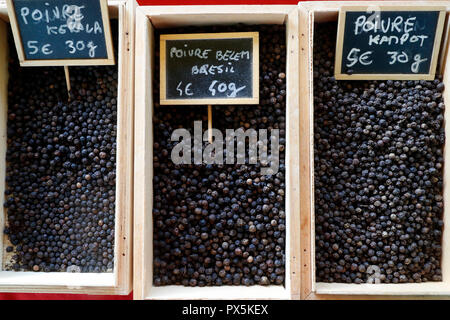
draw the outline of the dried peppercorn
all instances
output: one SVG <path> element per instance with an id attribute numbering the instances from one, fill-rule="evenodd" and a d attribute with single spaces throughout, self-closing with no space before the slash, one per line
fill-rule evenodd
<path id="1" fill-rule="evenodd" d="M 362 283 L 376 278 L 383 283 L 442 281 L 441 261 L 442 250 L 441 241 L 443 222 L 443 150 L 445 139 L 443 116 L 445 107 L 442 95 L 444 85 L 439 77 L 432 81 L 336 81 L 334 77 L 334 60 L 336 23 L 316 24 L 314 47 L 314 164 L 315 182 L 316 280 L 324 282 Z"/>
<path id="2" fill-rule="evenodd" d="M 170 158 L 174 142 L 170 140 L 172 132 L 178 128 L 185 128 L 192 133 L 194 121 L 202 120 L 206 129 L 206 109 L 202 106 L 161 106 L 155 100 L 154 125 L 153 163 L 154 172 L 153 187 L 154 194 L 153 215 L 154 226 L 153 233 L 153 281 L 155 286 L 174 285 L 194 286 L 249 285 L 283 285 L 285 277 L 285 176 L 286 74 L 285 26 L 243 26 L 198 28 L 194 27 L 165 30 L 157 30 L 156 34 L 177 33 L 258 31 L 260 39 L 260 104 L 248 106 L 213 106 L 213 126 L 225 134 L 225 129 L 280 129 L 280 163 L 278 173 L 271 175 L 260 175 L 261 164 L 249 164 L 247 151 L 245 164 L 202 165 L 175 165 Z M 154 97 L 159 97 L 159 72 L 155 71 Z M 264 261 L 275 261 L 270 267 Z M 160 66 L 157 60 L 154 66 Z"/>
<path id="3" fill-rule="evenodd" d="M 11 261 L 6 262 L 6 269 L 19 271 L 52 272 L 76 270 L 80 272 L 108 272 L 114 269 L 115 180 L 117 117 L 117 88 L 118 80 L 117 67 L 70 67 L 72 91 L 68 102 L 63 68 L 21 68 L 18 62 L 13 41 L 10 35 L 10 55 L 7 135 L 5 206 L 7 210 L 7 222 L 4 231 L 12 245 L 7 247 L 5 251 L 15 253 Z"/>

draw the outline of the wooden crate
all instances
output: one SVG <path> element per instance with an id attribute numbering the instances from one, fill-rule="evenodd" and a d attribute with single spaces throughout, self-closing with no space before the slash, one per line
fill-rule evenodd
<path id="1" fill-rule="evenodd" d="M 135 125 L 135 195 L 134 210 L 135 214 L 134 227 L 134 299 L 282 299 L 299 298 L 300 286 L 300 278 L 297 274 L 299 267 L 299 209 L 298 194 L 299 190 L 298 145 L 299 129 L 297 120 L 299 115 L 298 104 L 298 13 L 297 6 L 193 6 L 157 7 L 137 7 L 136 16 L 136 43 L 135 96 L 136 102 Z M 152 216 L 153 194 L 152 188 L 153 170 L 153 100 L 152 81 L 154 66 L 154 28 L 196 25 L 231 25 L 236 23 L 257 24 L 285 24 L 287 28 L 287 120 L 286 165 L 286 216 L 287 221 L 286 238 L 286 286 L 241 286 L 197 287 L 169 286 L 159 287 L 153 286 L 153 227 Z"/>
<path id="2" fill-rule="evenodd" d="M 445 298 L 450 297 L 450 230 L 446 226 L 450 225 L 450 190 L 448 186 L 450 170 L 446 165 L 444 171 L 444 228 L 442 244 L 442 262 L 443 282 L 436 282 L 397 284 L 355 284 L 333 283 L 319 283 L 315 281 L 315 234 L 314 211 L 314 154 L 313 118 L 314 114 L 313 91 L 313 49 L 314 23 L 321 23 L 329 21 L 337 21 L 339 9 L 344 5 L 354 5 L 367 6 L 368 2 L 354 1 L 339 2 L 334 1 L 330 2 L 304 2 L 299 5 L 300 43 L 300 47 L 306 49 L 300 53 L 300 69 L 301 79 L 305 79 L 306 83 L 300 84 L 300 151 L 300 165 L 301 241 L 301 252 L 302 256 L 301 275 L 302 288 L 301 299 L 384 299 L 389 298 L 402 299 L 434 298 L 438 297 Z M 447 120 L 450 116 L 450 63 L 444 63 L 450 59 L 448 40 L 449 24 L 450 1 L 410 1 L 404 2 L 396 1 L 385 1 L 372 4 L 405 6 L 412 5 L 442 5 L 447 7 L 447 26 L 443 34 L 443 42 L 440 55 L 440 67 L 437 72 L 443 75 L 447 89 L 444 93 L 444 98 L 447 104 L 444 116 L 446 120 L 445 130 L 446 136 L 450 137 L 450 126 Z M 447 160 L 450 156 L 450 148 L 445 148 L 444 156 Z"/>
<path id="3" fill-rule="evenodd" d="M 0 237 L 0 278 L 0 292 L 64 293 L 103 294 L 127 294 L 131 291 L 132 235 L 132 220 L 133 124 L 133 90 L 134 80 L 130 75 L 133 69 L 134 58 L 133 54 L 134 12 L 134 1 L 109 1 L 110 18 L 119 19 L 119 36 L 118 61 L 119 79 L 118 90 L 117 157 L 115 241 L 115 251 L 114 272 L 108 273 L 16 272 L 2 270 L 3 262 L 2 256 L 7 239 L 3 234 L 6 215 L 6 209 L 0 216 L 0 229 L 3 233 Z M 9 47 L 7 37 L 9 21 L 5 2 L 0 0 L 0 203 L 4 202 L 6 140 L 8 83 L 8 61 Z"/>

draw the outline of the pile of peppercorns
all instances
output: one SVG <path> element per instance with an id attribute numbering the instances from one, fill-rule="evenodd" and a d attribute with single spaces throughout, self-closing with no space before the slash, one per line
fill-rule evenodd
<path id="1" fill-rule="evenodd" d="M 207 29 L 192 28 L 160 30 L 158 34 L 169 33 L 259 31 L 260 43 L 260 105 L 247 106 L 216 106 L 213 112 L 213 126 L 225 134 L 225 129 L 280 129 L 280 164 L 278 173 L 271 175 L 260 175 L 261 164 L 250 165 L 246 155 L 246 164 L 225 165 L 175 165 L 170 158 L 172 148 L 178 141 L 171 142 L 172 132 L 178 128 L 185 128 L 193 132 L 194 121 L 203 119 L 203 130 L 207 129 L 206 106 L 159 106 L 156 102 L 154 110 L 154 178 L 153 182 L 154 192 L 153 216 L 154 226 L 153 240 L 154 270 L 154 282 L 155 286 L 170 285 L 199 286 L 284 284 L 285 270 L 285 230 L 286 226 L 285 199 L 285 126 L 286 98 L 285 65 L 286 61 L 285 26 L 239 26 L 225 28 L 211 27 Z M 159 79 L 155 71 L 154 96 L 159 98 Z"/>
<path id="2" fill-rule="evenodd" d="M 336 81 L 334 77 L 334 61 L 336 25 L 332 23 L 316 25 L 314 48 L 314 137 L 316 252 L 316 280 L 323 282 L 361 283 L 377 277 L 382 283 L 395 283 L 441 281 L 441 239 L 443 224 L 443 149 L 445 138 L 443 122 L 444 106 L 442 95 L 444 86 L 439 77 L 432 81 Z"/>
<path id="3" fill-rule="evenodd" d="M 69 103 L 63 68 L 20 68 L 14 49 L 14 44 L 11 40 L 9 79 L 5 204 L 7 211 L 7 224 L 4 230 L 11 244 L 6 250 L 12 258 L 6 265 L 6 269 L 17 270 L 53 272 L 60 271 L 85 272 L 110 272 L 114 266 L 115 183 L 116 172 L 117 67 L 70 67 L 72 94 Z"/>

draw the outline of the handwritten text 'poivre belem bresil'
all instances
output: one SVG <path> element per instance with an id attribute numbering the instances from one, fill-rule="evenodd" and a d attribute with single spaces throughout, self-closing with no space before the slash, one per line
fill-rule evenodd
<path id="1" fill-rule="evenodd" d="M 50 7 L 49 3 L 45 3 L 46 8 L 42 9 L 25 6 L 20 9 L 20 18 L 25 25 L 45 25 L 45 32 L 49 35 L 61 35 L 69 33 L 103 34 L 102 24 L 98 21 L 91 23 L 83 23 L 84 16 L 83 12 L 84 6 L 72 5 L 66 4 L 59 6 L 54 6 Z M 94 57 L 97 46 L 91 41 L 86 42 L 82 40 L 76 41 L 68 39 L 65 43 L 69 54 L 74 54 L 78 51 L 89 50 L 89 56 Z M 51 55 L 53 52 L 49 43 L 42 44 L 37 40 L 27 41 L 26 46 L 30 55 L 37 54 L 39 51 L 45 55 Z"/>
<path id="2" fill-rule="evenodd" d="M 191 67 L 191 75 L 216 75 L 236 72 L 233 63 L 242 60 L 251 60 L 251 53 L 247 50 L 219 50 L 196 48 L 188 48 L 187 43 L 182 48 L 175 46 L 169 47 L 169 58 L 173 59 L 196 58 L 202 60 L 206 60 L 212 57 L 217 61 L 217 64 L 196 64 Z M 218 93 L 226 93 L 227 97 L 232 98 L 237 97 L 238 93 L 245 89 L 247 86 L 238 86 L 233 82 L 228 83 L 215 80 L 213 80 L 208 87 L 209 94 L 213 97 Z M 176 88 L 180 96 L 193 96 L 192 88 L 193 84 L 190 82 L 186 84 L 179 82 Z"/>
<path id="3" fill-rule="evenodd" d="M 355 20 L 353 28 L 354 35 L 359 35 L 368 34 L 368 42 L 369 46 L 394 45 L 404 46 L 414 44 L 419 47 L 422 47 L 429 36 L 421 33 L 421 28 L 416 16 L 405 18 L 399 15 L 394 18 L 380 18 L 379 13 L 371 16 L 361 15 Z M 417 73 L 421 63 L 428 60 L 427 58 L 422 58 L 420 54 L 416 54 L 410 58 L 405 51 L 401 50 L 386 51 L 389 56 L 389 64 L 404 63 L 409 63 L 412 59 L 411 71 Z M 369 65 L 373 63 L 372 55 L 374 51 L 367 51 L 363 53 L 357 48 L 352 48 L 347 56 L 347 67 L 351 67 L 358 63 L 365 65 Z"/>

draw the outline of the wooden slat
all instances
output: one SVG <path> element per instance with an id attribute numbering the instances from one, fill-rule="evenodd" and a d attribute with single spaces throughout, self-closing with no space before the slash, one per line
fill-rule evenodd
<path id="1" fill-rule="evenodd" d="M 117 153 L 118 154 L 116 168 L 117 172 L 116 187 L 116 223 L 115 227 L 116 231 L 115 238 L 115 276 L 116 288 L 115 293 L 120 294 L 128 294 L 132 288 L 132 241 L 133 223 L 132 219 L 133 207 L 133 167 L 134 163 L 133 158 L 134 146 L 133 142 L 134 136 L 134 79 L 133 75 L 134 65 L 134 16 L 135 4 L 132 0 L 128 2 L 118 4 L 119 17 L 119 49 L 118 70 L 119 75 L 118 92 L 119 99 L 117 119 L 118 123 L 117 136 L 118 134 Z"/>
<path id="2" fill-rule="evenodd" d="M 149 16 L 154 27 L 159 28 L 176 27 L 190 25 L 194 24 L 199 26 L 202 25 L 228 25 L 240 23 L 253 24 L 284 24 L 287 14 L 297 6 L 289 5 L 274 5 L 270 6 L 264 5 L 238 5 L 218 6 L 213 5 L 209 6 L 144 6 L 139 8 L 145 15 Z"/>
<path id="3" fill-rule="evenodd" d="M 424 295 L 408 296 L 400 295 L 396 296 L 388 295 L 374 295 L 370 296 L 366 295 L 331 295 L 333 294 L 322 295 L 316 294 L 312 292 L 305 300 L 394 300 L 449 300 L 450 296 L 436 296 Z"/>
<path id="4" fill-rule="evenodd" d="M 250 300 L 269 300 L 290 299 L 289 293 L 281 286 L 244 286 L 240 287 L 234 286 L 195 287 L 169 286 L 164 286 L 160 287 L 153 287 L 148 294 L 147 299 L 158 300 L 192 300 L 196 299 L 201 300 Z"/>
<path id="5" fill-rule="evenodd" d="M 153 175 L 153 124 L 152 120 L 153 104 L 153 88 L 152 84 L 154 40 L 153 29 L 149 20 L 139 8 L 136 11 L 136 29 L 140 31 L 136 35 L 135 78 L 136 76 L 135 89 L 135 170 L 134 186 L 135 190 L 134 205 L 134 300 L 143 300 L 151 288 L 152 280 L 152 263 L 153 257 L 152 236 L 152 219 L 153 187 L 152 183 Z"/>
<path id="6" fill-rule="evenodd" d="M 425 0 L 419 1 L 415 0 L 407 1 L 384 1 L 382 0 L 378 2 L 356 1 L 345 1 L 344 3 L 341 1 L 310 1 L 300 2 L 299 6 L 305 9 L 310 11 L 331 12 L 338 12 L 340 7 L 344 6 L 371 6 L 373 9 L 377 4 L 389 6 L 403 6 L 420 5 L 441 6 L 445 6 L 447 9 L 447 13 L 450 9 L 450 2 L 447 0 L 438 1 L 440 0 Z"/>
<path id="7" fill-rule="evenodd" d="M 287 231 L 288 245 L 286 249 L 286 277 L 290 277 L 290 287 L 291 299 L 300 300 L 300 269 L 301 259 L 300 236 L 300 200 L 299 196 L 300 190 L 299 155 L 300 157 L 299 124 L 300 117 L 299 110 L 299 97 L 301 93 L 298 87 L 300 81 L 299 66 L 299 21 L 298 8 L 296 8 L 288 14 L 286 25 L 286 40 L 287 60 L 286 64 L 287 86 L 286 123 L 286 134 L 287 138 L 286 145 L 286 186 L 287 190 L 286 195 L 286 210 L 289 214 L 288 227 Z"/>
<path id="8" fill-rule="evenodd" d="M 312 183 L 312 163 L 313 159 L 312 154 L 313 150 L 312 145 L 312 119 L 313 115 L 312 84 L 311 73 L 312 75 L 312 52 L 309 13 L 301 7 L 299 9 L 299 23 L 300 59 L 299 68 L 301 81 L 299 84 L 300 100 L 299 104 L 300 112 L 300 147 L 299 156 L 300 178 L 300 230 L 301 238 L 300 242 L 301 248 L 301 269 L 300 273 L 301 283 L 301 299 L 304 299 L 312 290 L 311 283 L 313 253 L 312 248 L 312 232 L 313 224 L 311 220 L 312 215 L 311 211 L 312 207 L 313 190 Z"/>

